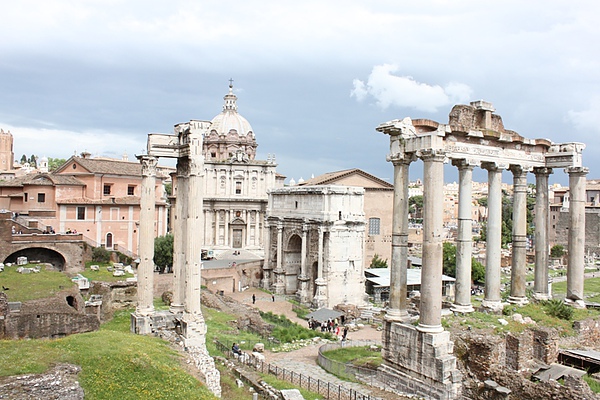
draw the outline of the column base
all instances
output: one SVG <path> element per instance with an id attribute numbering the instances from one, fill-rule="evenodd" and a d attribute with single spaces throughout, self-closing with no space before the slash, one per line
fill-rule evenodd
<path id="1" fill-rule="evenodd" d="M 410 322 L 410 316 L 406 310 L 394 309 L 389 309 L 386 313 L 384 317 L 386 321 L 390 322 L 394 322 L 405 323 Z"/>
<path id="2" fill-rule="evenodd" d="M 568 299 L 568 298 L 564 300 L 565 304 L 577 309 L 586 309 L 586 306 L 584 301 L 582 300 L 576 300 Z"/>
<path id="3" fill-rule="evenodd" d="M 183 305 L 175 304 L 171 304 L 171 305 L 169 308 L 170 312 L 174 314 L 182 314 L 184 311 L 184 307 Z"/>
<path id="4" fill-rule="evenodd" d="M 472 305 L 470 304 L 465 305 L 457 304 L 453 304 L 450 309 L 451 311 L 455 313 L 464 314 L 471 313 L 475 311 Z"/>
<path id="5" fill-rule="evenodd" d="M 547 293 L 534 293 L 533 296 L 534 299 L 538 301 L 546 301 L 552 299 L 552 296 Z"/>
<path id="6" fill-rule="evenodd" d="M 416 328 L 418 332 L 434 334 L 444 332 L 444 329 L 441 324 L 439 325 L 431 325 L 423 324 L 419 323 Z"/>
<path id="7" fill-rule="evenodd" d="M 131 314 L 131 322 L 130 329 L 132 333 L 143 335 L 151 334 L 153 331 L 153 321 L 151 315 L 141 315 L 136 312 Z"/>
<path id="8" fill-rule="evenodd" d="M 483 300 L 482 303 L 482 308 L 487 311 L 490 311 L 495 313 L 497 312 L 501 312 L 503 309 L 503 305 L 501 301 L 499 300 Z"/>
<path id="9" fill-rule="evenodd" d="M 526 298 L 528 297 L 520 296 L 510 296 L 508 299 L 508 303 L 513 304 L 520 306 L 523 306 L 529 303 L 529 300 Z"/>
<path id="10" fill-rule="evenodd" d="M 181 327 L 181 334 L 183 341 L 185 347 L 206 347 L 206 334 L 207 328 L 202 316 L 195 315 L 188 313 L 184 313 L 184 314 L 180 321 Z"/>

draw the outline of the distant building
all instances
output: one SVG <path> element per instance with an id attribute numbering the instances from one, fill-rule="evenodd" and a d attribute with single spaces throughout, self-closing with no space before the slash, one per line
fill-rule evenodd
<path id="1" fill-rule="evenodd" d="M 9 131 L 5 132 L 4 130 L 0 129 L 0 171 L 9 171 L 13 169 L 14 160 L 13 141 L 13 136 Z"/>
<path id="2" fill-rule="evenodd" d="M 254 132 L 250 124 L 237 110 L 237 97 L 233 92 L 233 86 L 229 85 L 229 92 L 224 96 L 225 101 L 222 112 L 211 120 L 210 132 L 203 137 L 203 148 L 205 172 L 204 180 L 205 186 L 203 202 L 204 214 L 204 247 L 209 250 L 243 249 L 250 250 L 262 255 L 264 250 L 263 238 L 265 233 L 264 224 L 268 200 L 267 190 L 283 187 L 285 177 L 276 172 L 277 163 L 274 155 L 269 155 L 266 160 L 255 160 L 256 150 L 258 146 Z M 194 121 L 175 125 L 176 131 L 193 127 Z M 174 192 L 170 203 L 175 204 L 176 184 L 176 176 L 173 176 Z"/>
<path id="3" fill-rule="evenodd" d="M 89 153 L 83 153 L 81 157 L 72 156 L 62 166 L 52 173 L 34 173 L 7 181 L 0 181 L 0 207 L 18 214 L 17 223 L 37 226 L 41 233 L 53 231 L 59 233 L 75 232 L 83 234 L 84 238 L 93 246 L 102 246 L 108 249 L 115 250 L 137 257 L 139 235 L 138 228 L 139 222 L 141 179 L 141 164 L 136 162 L 127 162 L 116 160 L 91 158 Z M 155 235 L 165 235 L 167 231 L 167 205 L 163 186 L 164 176 L 158 176 L 156 182 Z"/>

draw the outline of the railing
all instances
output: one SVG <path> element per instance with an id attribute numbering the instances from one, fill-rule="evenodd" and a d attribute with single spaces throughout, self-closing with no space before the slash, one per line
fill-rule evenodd
<path id="1" fill-rule="evenodd" d="M 332 350 L 336 350 L 345 347 L 361 347 L 374 345 L 378 342 L 370 341 L 352 341 L 348 340 L 343 342 L 340 344 L 335 343 L 322 345 L 319 349 L 317 363 L 326 371 L 342 378 L 350 380 L 356 380 L 373 386 L 374 381 L 378 376 L 378 371 L 372 369 L 355 366 L 330 359 L 323 355 L 323 353 Z"/>
<path id="2" fill-rule="evenodd" d="M 238 362 L 250 367 L 264 374 L 267 373 L 273 375 L 278 379 L 285 380 L 299 387 L 319 394 L 329 400 L 379 400 L 379 398 L 361 393 L 353 389 L 306 375 L 270 364 L 262 361 L 250 354 L 244 353 L 244 356 L 237 358 Z M 234 358 L 230 346 L 223 344 L 219 341 L 215 341 L 216 347 L 225 354 L 227 358 Z"/>

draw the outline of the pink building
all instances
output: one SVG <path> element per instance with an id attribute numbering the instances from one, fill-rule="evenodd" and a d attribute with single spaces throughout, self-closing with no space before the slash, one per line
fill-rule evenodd
<path id="1" fill-rule="evenodd" d="M 82 157 L 73 156 L 55 172 L 31 174 L 8 181 L 0 181 L 0 209 L 6 209 L 18 214 L 17 226 L 38 226 L 41 231 L 75 232 L 83 234 L 84 239 L 93 246 L 103 246 L 108 249 L 117 250 L 132 256 L 137 256 L 139 237 L 140 194 L 142 177 L 141 163 L 98 158 L 90 158 L 90 153 L 82 153 Z M 155 236 L 165 235 L 167 231 L 167 205 L 163 185 L 166 176 L 157 176 L 156 186 Z"/>

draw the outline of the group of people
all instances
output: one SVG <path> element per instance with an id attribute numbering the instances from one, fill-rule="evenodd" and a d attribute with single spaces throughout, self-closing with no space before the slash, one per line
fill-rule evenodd
<path id="1" fill-rule="evenodd" d="M 319 329 L 323 332 L 328 332 L 340 336 L 340 332 L 342 335 L 342 340 L 345 341 L 347 337 L 348 331 L 348 326 L 344 324 L 346 316 L 342 315 L 339 321 L 337 317 L 335 319 L 330 318 L 326 321 L 322 321 L 320 322 L 311 317 L 308 322 L 309 329 L 315 330 Z M 341 319 L 341 324 L 339 323 Z"/>

